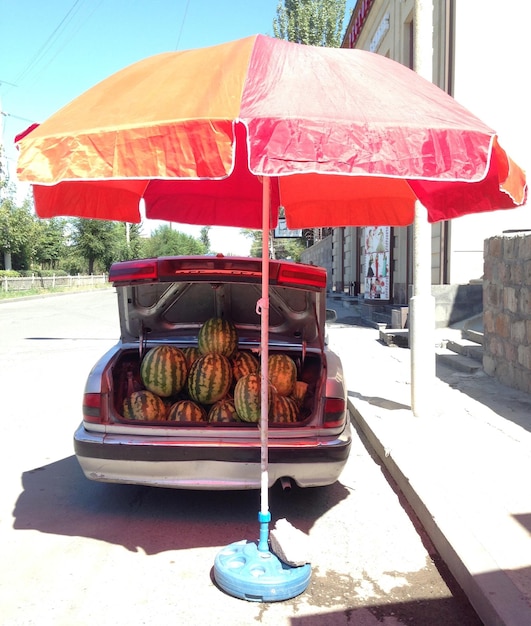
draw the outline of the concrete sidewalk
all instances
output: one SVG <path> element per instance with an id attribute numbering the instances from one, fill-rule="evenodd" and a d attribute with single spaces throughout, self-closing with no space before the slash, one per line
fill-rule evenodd
<path id="1" fill-rule="evenodd" d="M 481 371 L 472 374 L 454 370 L 438 362 L 433 392 L 433 413 L 423 418 L 414 417 L 410 409 L 410 352 L 408 348 L 390 347 L 380 342 L 378 330 L 342 322 L 340 317 L 338 322 L 329 326 L 329 344 L 342 358 L 348 389 L 349 404 L 353 417 L 403 492 L 446 563 L 485 625 L 531 626 L 531 396 L 504 386 Z"/>

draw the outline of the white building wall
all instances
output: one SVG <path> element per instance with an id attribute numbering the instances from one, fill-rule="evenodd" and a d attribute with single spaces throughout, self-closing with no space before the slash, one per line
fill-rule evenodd
<path id="1" fill-rule="evenodd" d="M 529 173 L 531 169 L 531 97 L 527 85 L 531 71 L 531 46 L 529 28 L 531 17 L 531 3 L 520 0 L 505 0 L 502 4 L 496 0 L 456 0 L 455 43 L 454 98 L 469 109 L 498 133 L 501 145 L 517 163 Z M 521 208 L 483 214 L 479 216 L 466 216 L 452 221 L 451 254 L 449 279 L 451 283 L 463 283 L 470 279 L 481 277 L 483 273 L 483 240 L 507 230 L 531 229 L 531 212 L 529 204 Z"/>

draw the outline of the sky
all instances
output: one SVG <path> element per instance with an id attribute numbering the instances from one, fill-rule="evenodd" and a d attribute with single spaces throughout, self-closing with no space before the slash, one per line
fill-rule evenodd
<path id="1" fill-rule="evenodd" d="M 16 151 L 13 143 L 15 135 L 25 129 L 33 122 L 41 122 L 86 90 L 109 75 L 143 58 L 163 52 L 210 46 L 256 34 L 273 35 L 273 21 L 277 14 L 277 0 L 0 0 L 0 121 L 3 125 L 1 137 L 6 153 L 10 179 L 16 181 Z M 237 229 L 213 228 L 210 235 L 213 252 L 247 254 L 251 243 Z M 200 227 L 175 225 L 176 229 L 198 237 Z M 160 223 L 146 223 L 143 230 L 146 234 Z M 347 15 L 353 4 L 347 1 Z"/>

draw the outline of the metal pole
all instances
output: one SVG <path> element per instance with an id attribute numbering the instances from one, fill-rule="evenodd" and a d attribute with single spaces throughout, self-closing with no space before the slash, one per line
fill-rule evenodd
<path id="1" fill-rule="evenodd" d="M 434 348 L 435 310 L 434 298 L 431 293 L 431 226 L 428 222 L 425 208 L 417 201 L 413 226 L 413 295 L 410 301 L 410 338 L 411 360 L 411 406 L 413 414 L 418 417 L 429 415 L 432 409 L 433 401 L 432 395 L 435 378 L 435 352 Z M 413 62 L 414 70 L 432 83 L 433 45 L 433 0 L 415 0 Z"/>
<path id="2" fill-rule="evenodd" d="M 257 549 L 261 552 L 268 552 L 269 523 L 272 518 L 269 511 L 268 492 L 269 487 L 268 470 L 268 421 L 269 399 L 269 378 L 268 367 L 269 345 L 269 240 L 270 218 L 270 177 L 263 177 L 262 222 L 262 286 L 260 306 L 261 324 L 261 412 L 260 426 L 261 446 L 261 505 L 258 517 L 260 525 L 260 537 Z"/>

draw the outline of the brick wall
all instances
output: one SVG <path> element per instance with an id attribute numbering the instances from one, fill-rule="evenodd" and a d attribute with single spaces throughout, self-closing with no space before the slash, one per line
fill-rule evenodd
<path id="1" fill-rule="evenodd" d="M 484 351 L 483 366 L 486 373 L 494 377 L 504 384 L 531 394 L 531 233 L 518 233 L 493 237 L 485 240 L 484 253 L 483 308 L 484 334 Z"/>

